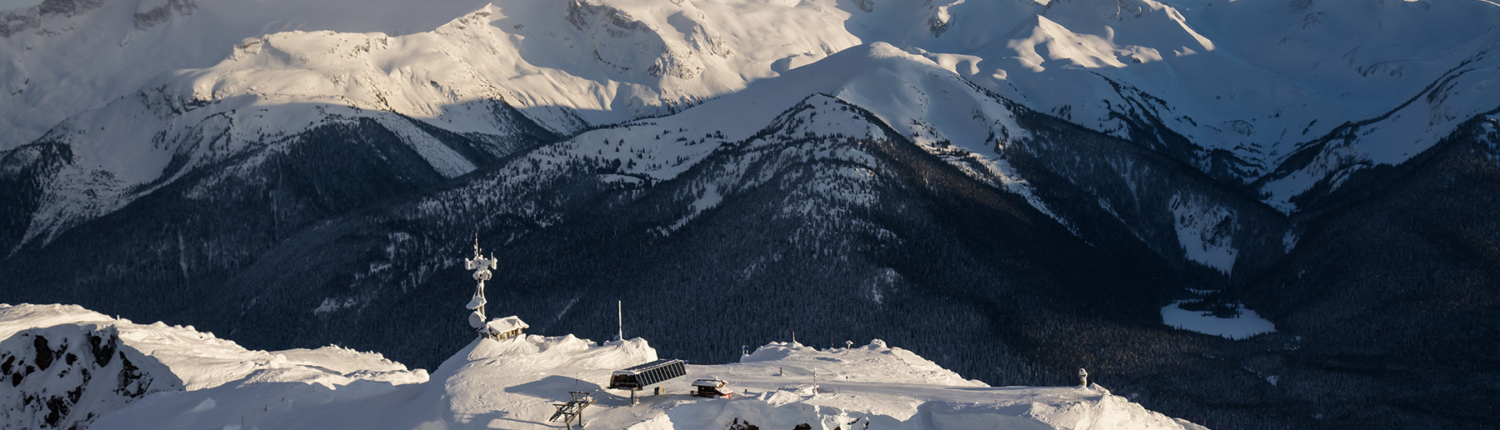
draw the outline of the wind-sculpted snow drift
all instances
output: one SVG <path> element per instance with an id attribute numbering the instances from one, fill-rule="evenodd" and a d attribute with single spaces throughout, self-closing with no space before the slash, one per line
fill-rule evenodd
<path id="1" fill-rule="evenodd" d="M 338 395 L 356 392 L 361 385 L 386 385 L 419 383 L 427 379 L 425 370 L 411 371 L 376 354 L 362 353 L 335 347 L 277 352 L 249 351 L 232 342 L 186 327 L 161 324 L 140 325 L 87 310 L 77 306 L 0 304 L 0 359 L 5 362 L 7 390 L 1 396 L 5 428 L 85 428 L 105 414 L 158 393 L 193 392 L 229 385 L 296 381 L 294 385 L 319 385 L 326 388 L 345 387 Z M 135 428 L 156 428 L 160 424 L 146 424 Z"/>
<path id="2" fill-rule="evenodd" d="M 7 398 L 3 408 L 9 427 L 57 427 L 103 429 L 172 428 L 388 429 L 551 428 L 552 404 L 572 391 L 592 391 L 599 401 L 585 412 L 584 427 L 646 430 L 722 428 L 741 421 L 766 429 L 790 429 L 805 423 L 816 429 L 849 428 L 856 423 L 891 429 L 1055 428 L 1060 429 L 1196 429 L 1202 427 L 1151 412 L 1096 385 L 1089 388 L 993 388 L 950 372 L 904 349 L 889 347 L 879 340 L 858 348 L 818 350 L 795 343 L 771 343 L 731 364 L 691 364 L 686 377 L 665 384 L 665 395 L 647 397 L 641 405 L 631 406 L 628 399 L 599 387 L 612 371 L 659 358 L 644 339 L 595 343 L 568 335 L 559 337 L 529 335 L 502 341 L 475 339 L 432 372 L 412 370 L 376 355 L 331 347 L 273 352 L 249 351 L 186 326 L 139 325 L 72 306 L 0 305 L 0 324 L 5 357 L 22 357 L 14 366 L 29 366 L 33 356 L 50 361 L 46 348 L 32 350 L 15 344 L 67 333 L 105 333 L 105 348 L 146 365 L 125 368 L 120 388 L 89 383 L 88 377 L 39 378 L 78 362 L 106 361 L 106 354 L 41 365 L 43 373 L 27 376 L 22 396 Z M 702 399 L 686 396 L 691 379 L 713 377 L 731 381 L 738 395 L 730 399 Z M 68 391 L 71 402 L 46 401 L 48 393 Z M 99 381 L 116 382 L 114 375 L 90 366 Z M 65 354 L 82 353 L 90 349 L 58 345 Z M 44 416 L 46 424 L 15 419 Z M 91 375 L 85 368 L 72 374 Z"/>

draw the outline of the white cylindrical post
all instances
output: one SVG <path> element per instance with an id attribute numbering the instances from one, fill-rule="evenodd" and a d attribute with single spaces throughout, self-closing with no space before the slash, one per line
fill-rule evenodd
<path id="1" fill-rule="evenodd" d="M 618 340 L 623 341 L 623 320 L 622 301 L 617 301 L 617 336 Z"/>

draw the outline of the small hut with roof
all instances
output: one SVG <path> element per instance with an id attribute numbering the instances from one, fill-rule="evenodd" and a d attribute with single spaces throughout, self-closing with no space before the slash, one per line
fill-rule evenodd
<path id="1" fill-rule="evenodd" d="M 522 335 L 524 329 L 530 327 L 515 315 L 503 318 L 497 318 L 490 321 L 486 325 L 483 334 L 486 337 L 495 340 L 503 340 L 513 338 Z"/>

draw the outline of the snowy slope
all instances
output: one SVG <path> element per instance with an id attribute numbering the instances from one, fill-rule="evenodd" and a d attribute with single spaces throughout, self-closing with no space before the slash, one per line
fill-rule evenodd
<path id="1" fill-rule="evenodd" d="M 1262 2 L 1144 1 L 992 2 L 951 2 L 946 6 L 928 5 L 935 30 L 929 34 L 889 25 L 866 25 L 867 37 L 918 48 L 952 70 L 993 91 L 1090 128 L 1155 146 L 1226 181 L 1250 183 L 1283 163 L 1306 143 L 1335 131 L 1341 124 L 1374 119 L 1418 96 L 1459 66 L 1495 47 L 1500 40 L 1493 23 L 1500 19 L 1500 7 L 1485 1 L 1425 2 L 1303 1 L 1289 3 Z M 1373 137 L 1368 162 L 1397 164 L 1429 146 L 1463 120 L 1494 108 L 1493 102 L 1466 97 L 1443 101 L 1431 123 L 1418 125 L 1417 132 Z M 889 17 L 922 14 L 915 2 L 890 6 Z M 1267 189 L 1272 199 L 1283 200 L 1303 190 Z M 1471 85 L 1466 94 L 1493 94 L 1485 85 Z M 1191 144 L 1183 146 L 1168 134 L 1176 134 Z"/>
<path id="2" fill-rule="evenodd" d="M 884 126 L 980 180 L 1025 197 L 1046 214 L 1045 203 L 1033 197 L 1024 179 L 1015 174 L 993 148 L 1007 140 L 1027 137 L 1004 102 L 989 95 L 923 57 L 912 55 L 881 42 L 848 49 L 772 79 L 761 80 L 738 92 L 719 97 L 668 116 L 637 120 L 590 131 L 526 154 L 523 162 L 512 163 L 488 178 L 429 198 L 431 205 L 458 200 L 456 193 L 488 204 L 503 195 L 544 194 L 558 176 L 578 170 L 580 164 L 614 172 L 619 181 L 632 184 L 673 180 L 715 153 L 809 137 L 836 139 L 885 139 Z M 706 185 L 694 212 L 706 211 L 716 203 L 714 195 L 754 186 L 765 179 L 741 178 L 736 172 L 721 172 L 716 185 Z M 511 212 L 545 225 L 557 222 L 560 213 L 536 213 L 537 205 L 513 203 L 493 206 L 491 210 Z M 856 153 L 831 153 L 818 156 L 862 160 L 870 157 Z M 809 105 L 814 111 L 800 113 L 804 118 L 785 117 L 801 104 Z M 467 211 L 472 209 L 430 206 L 423 211 Z M 875 117 L 865 119 L 859 111 L 867 111 Z M 665 226 L 668 232 L 682 226 Z M 823 190 L 838 195 L 840 190 Z"/>
<path id="3" fill-rule="evenodd" d="M 0 395 L 0 428 L 84 428 L 100 414 L 119 408 L 128 403 L 155 392 L 182 389 L 181 382 L 159 365 L 136 350 L 120 347 L 119 333 L 112 327 L 89 324 L 67 324 L 53 327 L 27 329 L 10 335 L 0 345 L 0 375 L 8 386 Z"/>
<path id="4" fill-rule="evenodd" d="M 316 101 L 389 110 L 420 118 L 460 119 L 458 126 L 468 132 L 459 104 L 503 97 L 531 110 L 531 114 L 558 130 L 575 131 L 583 127 L 669 112 L 678 106 L 737 90 L 753 79 L 770 76 L 794 59 L 819 58 L 860 42 L 841 30 L 842 13 L 830 6 L 792 7 L 781 2 L 678 2 L 620 1 L 598 4 L 575 1 L 486 3 L 462 0 L 414 4 L 337 1 L 256 3 L 214 0 L 174 0 L 155 16 L 152 1 L 139 2 L 153 18 L 143 18 L 136 0 L 79 1 L 75 12 L 63 13 L 37 8 L 5 12 L 10 18 L 0 39 L 0 51 L 9 61 L 0 64 L 4 125 L 18 132 L 0 138 L 0 149 L 27 143 L 70 115 L 127 96 L 161 78 L 171 81 L 176 95 L 197 101 L 255 94 L 280 102 Z"/>
<path id="5" fill-rule="evenodd" d="M 751 79 L 774 75 L 773 62 L 798 56 L 817 58 L 858 42 L 838 30 L 828 11 L 757 2 L 714 5 L 711 16 L 689 4 L 663 10 L 648 1 L 605 6 L 577 2 L 515 3 L 479 7 L 431 30 L 414 34 L 311 32 L 257 33 L 220 22 L 220 12 L 247 23 L 285 13 L 307 15 L 308 28 L 347 29 L 346 20 L 316 10 L 331 4 L 240 14 L 235 2 L 187 3 L 162 25 L 123 27 L 130 16 L 116 4 L 89 3 L 69 15 L 27 9 L 43 19 L 11 33 L 0 47 L 15 55 L 4 75 L 19 79 L 6 102 L 18 107 L 2 110 L 16 126 L 1 148 L 30 143 L 65 145 L 57 167 L 36 169 L 48 172 L 41 178 L 13 178 L 40 184 L 36 204 L 14 249 L 38 239 L 44 244 L 71 227 L 108 214 L 206 165 L 248 155 L 250 168 L 268 152 L 285 152 L 284 140 L 317 127 L 370 117 L 394 132 L 445 178 L 473 171 L 481 161 L 452 150 L 402 116 L 485 142 L 506 142 L 525 134 L 532 119 L 564 135 L 598 124 L 669 113 L 711 97 L 740 89 Z M 131 45 L 100 45 L 92 32 L 193 40 L 216 54 L 186 55 L 198 51 L 151 43 L 149 52 L 137 56 Z M 58 52 L 30 47 L 55 43 L 60 51 L 107 62 L 119 55 L 152 60 L 120 67 L 124 74 L 105 68 L 51 63 Z M 23 152 L 6 160 L 6 173 L 25 171 L 38 156 Z M 777 29 L 787 21 L 827 30 L 818 38 Z M 373 18 L 372 29 L 407 28 Z M 785 42 L 761 51 L 748 46 L 778 39 Z M 44 109 L 21 109 L 21 105 L 58 107 L 66 117 Z M 506 145 L 495 144 L 490 156 L 506 155 Z M 110 51 L 104 56 L 77 53 L 90 49 Z M 85 25 L 92 39 L 76 40 Z M 57 75 L 32 76 L 35 67 Z M 152 58 L 173 54 L 192 58 Z M 239 178 L 254 183 L 265 178 Z"/>
<path id="6" fill-rule="evenodd" d="M 62 0 L 24 9 L 0 12 L 0 75 L 0 127 L 11 131 L 0 138 L 0 148 L 9 148 L 31 142 L 69 116 L 137 92 L 151 79 L 183 69 L 207 67 L 222 61 L 242 39 L 290 30 L 360 32 L 378 31 L 396 35 L 429 30 L 486 4 L 482 1 L 452 0 L 425 2 L 418 8 L 400 1 L 272 1 L 248 2 L 217 0 Z"/>
<path id="7" fill-rule="evenodd" d="M 996 95 L 1094 130 L 1133 141 L 1207 173 L 1230 186 L 1254 186 L 1263 200 L 1286 213 L 1298 210 L 1297 196 L 1336 188 L 1353 173 L 1375 165 L 1399 163 L 1422 151 L 1473 115 L 1493 110 L 1491 77 L 1500 60 L 1486 54 L 1500 39 L 1487 23 L 1500 19 L 1500 7 L 1480 1 L 1341 5 L 1167 4 L 1152 1 L 966 2 L 707 1 L 662 3 L 637 0 L 473 3 L 455 0 L 409 14 L 408 7 L 358 5 L 369 14 L 334 13 L 355 6 L 335 1 L 248 6 L 228 1 L 136 1 L 65 2 L 6 12 L 0 67 L 0 121 L 10 129 L 0 149 L 36 142 L 66 143 L 75 161 L 51 177 L 19 243 L 49 239 L 86 220 L 105 215 L 199 167 L 343 117 L 374 117 L 391 127 L 446 178 L 470 172 L 477 166 L 392 113 L 465 135 L 515 136 L 519 114 L 565 136 L 600 125 L 671 114 L 698 103 L 751 89 L 752 83 L 783 75 L 810 82 L 776 88 L 791 100 L 822 92 L 870 110 L 903 135 L 999 187 L 1024 195 L 1045 213 L 1052 213 L 1003 159 L 987 155 L 1028 136 Z M 887 60 L 876 66 L 823 58 L 853 46 Z M 753 111 L 737 128 L 754 131 L 765 124 Z M 818 73 L 791 73 L 808 64 L 819 64 Z M 1345 36 L 1366 33 L 1382 35 L 1369 40 Z M 1214 256 L 1218 268 L 1233 260 Z"/>
<path id="8" fill-rule="evenodd" d="M 1299 145 L 1276 170 L 1259 179 L 1255 184 L 1268 203 L 1288 214 L 1315 202 L 1315 199 L 1338 189 L 1352 176 L 1375 167 L 1401 164 L 1434 146 L 1441 140 L 1457 133 L 1461 125 L 1475 117 L 1500 109 L 1495 102 L 1494 92 L 1500 87 L 1500 58 L 1488 48 L 1464 59 L 1441 74 L 1439 79 L 1416 91 L 1398 106 L 1373 118 L 1341 124 L 1329 134 Z"/>
<path id="9" fill-rule="evenodd" d="M 571 132 L 583 127 L 666 113 L 701 100 L 740 89 L 751 79 L 773 75 L 772 62 L 811 50 L 822 56 L 853 45 L 858 41 L 840 32 L 833 16 L 766 3 L 705 4 L 709 11 L 699 10 L 692 1 L 677 5 L 642 1 L 625 1 L 597 4 L 572 2 L 506 2 L 488 5 L 429 32 L 393 37 L 377 33 L 278 33 L 240 43 L 225 61 L 206 69 L 189 71 L 178 92 L 204 100 L 252 94 L 285 102 L 326 102 L 393 111 L 434 122 L 457 131 L 488 131 L 488 124 L 468 124 L 455 106 L 476 100 L 505 99 L 560 131 Z M 792 23 L 795 32 L 778 32 L 771 19 Z"/>
<path id="10" fill-rule="evenodd" d="M 1368 3 L 1363 1 L 1271 3 L 1131 0 L 973 2 L 958 0 L 928 2 L 750 1 L 653 2 L 637 0 L 485 3 L 455 0 L 418 8 L 339 1 L 280 2 L 252 7 L 230 1 L 124 1 L 69 1 L 70 8 L 12 10 L 0 48 L 13 59 L 3 65 L 4 105 L 4 122 L 19 133 L 5 136 L 0 149 L 29 142 L 69 115 L 105 104 L 165 76 L 180 98 L 205 100 L 253 94 L 283 103 L 316 101 L 392 111 L 451 124 L 463 132 L 485 128 L 455 108 L 475 100 L 504 98 L 558 132 L 664 114 L 706 99 L 738 91 L 754 80 L 775 76 L 851 46 L 883 42 L 927 56 L 985 89 L 1096 130 L 1153 145 L 1224 179 L 1248 183 L 1271 171 L 1305 143 L 1333 131 L 1341 124 L 1375 118 L 1415 96 L 1454 67 L 1500 43 L 1493 26 L 1500 8 L 1484 1 Z M 1370 161 L 1395 164 L 1432 143 L 1432 136 L 1393 137 Z M 1452 100 L 1443 105 L 1444 115 L 1462 120 L 1493 107 L 1480 100 Z M 1443 134 L 1452 125 L 1445 120 L 1430 127 Z"/>
<path id="11" fill-rule="evenodd" d="M 245 350 L 234 343 L 187 327 L 158 324 L 142 325 L 110 317 L 75 306 L 0 304 L 0 360 L 11 360 L 17 371 L 29 362 L 50 361 L 55 363 L 40 374 L 56 378 L 16 377 L 18 391 L 7 390 L 0 398 L 5 404 L 6 428 L 26 428 L 43 423 L 58 428 L 67 428 L 66 423 L 77 422 L 85 426 L 95 418 L 152 393 L 210 389 L 228 384 L 275 383 L 330 387 L 359 383 L 409 384 L 427 381 L 425 370 L 412 370 L 375 354 L 330 347 L 272 352 Z M 41 345 L 50 345 L 53 354 L 39 354 Z M 40 397 L 43 405 L 26 400 L 25 396 Z M 70 401 L 47 401 L 66 396 Z"/>
<path id="12" fill-rule="evenodd" d="M 1436 143 L 1463 121 L 1494 109 L 1493 61 L 1488 53 L 1500 43 L 1500 7 L 1485 1 L 1421 2 L 1308 1 L 1304 2 L 1104 1 L 1025 2 L 862 2 L 872 7 L 852 10 L 848 29 L 867 43 L 879 40 L 923 55 L 992 92 L 1094 130 L 1135 141 L 1191 165 L 1230 185 L 1256 183 L 1263 198 L 1286 213 L 1298 209 L 1289 201 L 1325 179 L 1336 185 L 1339 177 L 1366 166 L 1399 164 Z M 1342 125 L 1379 120 L 1386 125 L 1364 128 L 1357 136 Z M 1326 150 L 1316 143 L 1330 138 L 1341 142 Z"/>
<path id="13" fill-rule="evenodd" d="M 478 102 L 465 108 L 475 112 L 472 117 L 490 124 L 486 134 L 472 133 L 462 136 L 481 143 L 477 151 L 463 151 L 396 113 L 335 105 L 304 104 L 276 105 L 249 95 L 210 102 L 176 99 L 157 88 L 122 98 L 99 109 L 83 112 L 52 128 L 37 143 L 16 149 L 3 157 L 0 176 L 38 187 L 34 210 L 26 216 L 24 234 L 9 253 L 34 240 L 44 245 L 60 233 L 89 220 L 110 214 L 183 178 L 206 173 L 217 177 L 197 186 L 204 191 L 228 179 L 263 185 L 269 179 L 250 175 L 264 164 L 306 145 L 306 133 L 320 127 L 334 126 L 355 127 L 368 120 L 388 131 L 439 175 L 448 179 L 473 171 L 484 162 L 509 154 L 538 136 L 536 126 L 504 102 Z M 210 165 L 224 170 L 203 172 Z M 392 170 L 391 175 L 407 174 Z"/>
<path id="14" fill-rule="evenodd" d="M 603 153 L 602 163 L 642 153 L 644 162 L 625 171 L 662 180 L 671 179 L 723 144 L 753 139 L 790 108 L 811 96 L 823 95 L 868 111 L 903 137 L 983 181 L 1027 197 L 1031 190 L 994 150 L 996 146 L 1028 137 L 1003 101 L 992 97 L 926 59 L 878 42 L 845 50 L 825 59 L 670 116 L 625 123 L 619 126 L 589 132 L 572 138 L 574 158 L 598 158 L 603 148 L 594 143 L 626 148 L 627 152 Z M 883 132 L 866 129 L 865 119 L 852 115 L 846 119 L 825 117 L 798 127 L 781 129 L 783 133 L 803 133 L 822 136 L 877 137 Z M 1031 202 L 1046 213 L 1045 205 L 1032 197 Z"/>
<path id="15" fill-rule="evenodd" d="M 720 428 L 738 420 L 772 430 L 807 423 L 821 430 L 848 426 L 857 421 L 879 428 L 941 429 L 954 428 L 1181 429 L 1200 427 L 1147 410 L 1100 387 L 994 388 L 963 378 L 905 350 L 876 341 L 860 348 L 817 350 L 794 343 L 772 343 L 732 364 L 688 366 L 688 376 L 665 384 L 666 395 L 647 397 L 639 406 L 630 407 L 628 398 L 600 387 L 612 371 L 658 358 L 655 350 L 640 338 L 598 344 L 571 336 L 553 337 L 530 335 L 504 341 L 474 340 L 432 373 L 413 371 L 372 354 L 332 348 L 275 352 L 248 351 L 187 327 L 143 326 L 69 306 L 0 305 L 0 326 L 5 328 L 7 346 L 24 333 L 82 328 L 118 329 L 121 348 L 154 366 L 142 367 L 158 378 L 181 378 L 182 383 L 129 402 L 95 405 L 93 429 L 168 427 L 209 428 L 360 428 L 364 429 L 465 428 L 552 428 L 545 420 L 568 391 L 593 391 L 599 402 L 585 412 L 586 427 L 631 429 Z M 686 396 L 689 381 L 709 376 L 729 380 L 737 394 L 731 399 L 703 399 Z"/>

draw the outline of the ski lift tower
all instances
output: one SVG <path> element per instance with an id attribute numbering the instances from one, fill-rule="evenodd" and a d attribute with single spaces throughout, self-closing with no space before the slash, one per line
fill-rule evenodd
<path id="1" fill-rule="evenodd" d="M 487 302 L 484 290 L 485 282 L 491 279 L 492 275 L 491 270 L 497 269 L 497 261 L 492 255 L 488 258 L 482 257 L 476 232 L 474 247 L 474 257 L 466 259 L 466 269 L 475 271 L 472 276 L 477 282 L 476 292 L 466 308 L 473 311 L 469 317 L 469 324 L 482 335 L 486 334 L 487 328 L 484 307 Z"/>
<path id="2" fill-rule="evenodd" d="M 562 417 L 568 429 L 573 429 L 572 425 L 573 421 L 577 421 L 581 430 L 583 427 L 583 410 L 595 402 L 590 393 L 591 392 L 575 391 L 569 393 L 571 397 L 567 403 L 553 404 L 558 410 L 550 417 L 549 422 L 554 422 Z"/>

